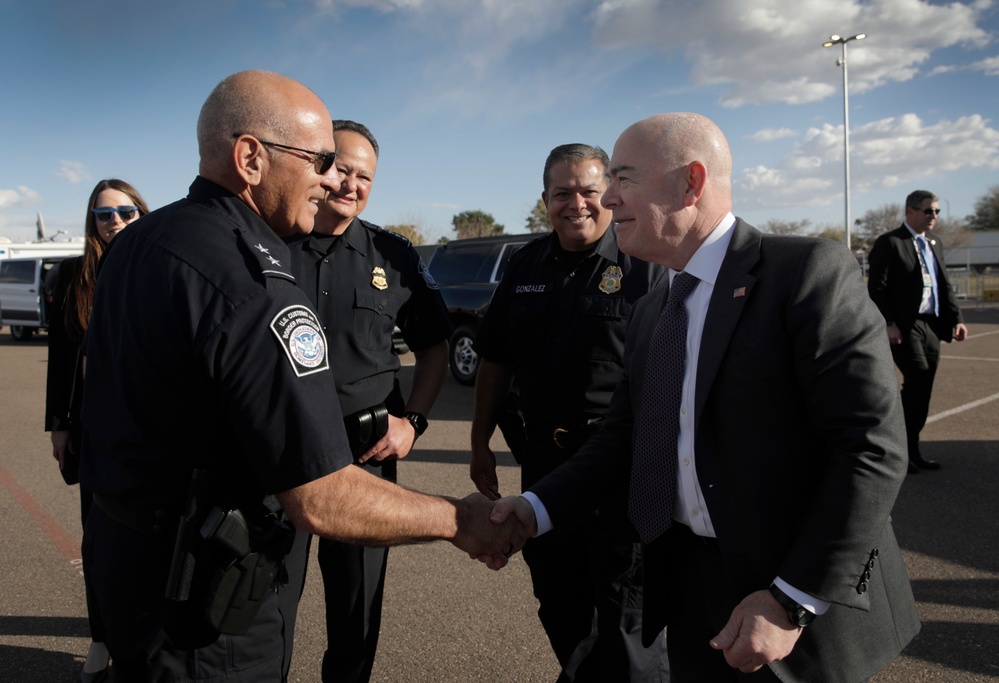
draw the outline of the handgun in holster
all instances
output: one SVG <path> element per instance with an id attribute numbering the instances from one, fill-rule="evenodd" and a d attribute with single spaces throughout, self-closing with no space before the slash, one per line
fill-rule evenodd
<path id="1" fill-rule="evenodd" d="M 261 605 L 280 579 L 288 580 L 283 563 L 294 539 L 294 528 L 271 513 L 258 520 L 248 520 L 240 509 L 225 509 L 208 501 L 208 473 L 197 469 L 193 474 L 188 497 L 181 515 L 167 586 L 166 596 L 172 607 L 165 629 L 177 645 L 184 647 L 200 647 L 215 641 L 221 633 L 237 635 L 245 633 L 251 626 Z"/>

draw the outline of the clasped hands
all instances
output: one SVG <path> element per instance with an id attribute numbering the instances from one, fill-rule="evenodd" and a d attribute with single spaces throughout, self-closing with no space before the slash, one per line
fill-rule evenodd
<path id="1" fill-rule="evenodd" d="M 522 549 L 527 540 L 537 532 L 537 523 L 533 509 L 527 500 L 519 496 L 510 496 L 494 502 L 480 493 L 474 493 L 457 502 L 458 510 L 458 532 L 452 543 L 468 553 L 471 558 L 480 560 L 493 570 L 498 570 L 505 566 L 512 555 Z"/>

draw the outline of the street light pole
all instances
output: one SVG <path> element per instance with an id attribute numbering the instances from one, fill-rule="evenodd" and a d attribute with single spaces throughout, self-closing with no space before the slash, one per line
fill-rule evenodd
<path id="1" fill-rule="evenodd" d="M 850 199 L 849 137 L 849 114 L 848 89 L 847 43 L 854 40 L 861 40 L 867 37 L 862 33 L 845 38 L 838 35 L 832 35 L 829 41 L 824 43 L 822 47 L 830 47 L 837 44 L 842 46 L 841 58 L 837 61 L 837 65 L 842 67 L 843 71 L 844 132 L 844 167 L 845 171 L 844 180 L 845 214 L 845 244 L 847 248 L 851 248 Z"/>

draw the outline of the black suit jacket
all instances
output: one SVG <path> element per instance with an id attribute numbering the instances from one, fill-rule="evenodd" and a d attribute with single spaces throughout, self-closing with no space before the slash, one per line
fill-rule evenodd
<path id="1" fill-rule="evenodd" d="M 915 241 L 907 228 L 903 225 L 878 237 L 869 255 L 868 292 L 886 321 L 897 324 L 903 336 L 907 336 L 917 317 L 923 289 L 922 271 L 917 254 Z M 941 341 L 952 341 L 954 327 L 963 321 L 954 293 L 947 276 L 943 252 L 939 241 L 927 234 L 936 263 L 939 304 L 939 316 L 933 329 Z"/>
<path id="2" fill-rule="evenodd" d="M 764 235 L 740 220 L 735 227 L 706 315 L 696 375 L 695 446 L 697 474 L 736 596 L 766 588 L 777 575 L 797 588 L 833 604 L 828 612 L 807 628 L 789 658 L 770 666 L 785 680 L 860 680 L 883 668 L 920 629 L 915 604 L 889 516 L 907 466 L 904 428 L 896 378 L 881 317 L 866 294 L 858 265 L 848 250 L 827 240 Z M 616 392 L 605 424 L 571 461 L 532 488 L 546 506 L 555 526 L 569 525 L 610 490 L 627 486 L 631 465 L 632 423 L 642 396 L 649 340 L 669 288 L 664 284 L 636 303 L 629 326 L 624 376 Z M 666 556 L 661 542 L 646 547 L 644 629 L 647 641 L 669 622 L 666 561 L 684 561 Z"/>

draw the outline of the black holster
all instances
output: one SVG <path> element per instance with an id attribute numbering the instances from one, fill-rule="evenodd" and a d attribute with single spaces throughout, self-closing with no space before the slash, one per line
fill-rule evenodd
<path id="1" fill-rule="evenodd" d="M 251 626 L 262 603 L 278 583 L 287 582 L 284 560 L 294 540 L 294 527 L 273 513 L 251 520 L 239 509 L 225 509 L 209 502 L 207 473 L 197 469 L 193 474 L 189 494 L 180 518 L 166 591 L 168 610 L 165 629 L 176 646 L 184 648 L 198 648 L 216 641 L 221 633 L 236 635 L 245 633 Z"/>
<path id="2" fill-rule="evenodd" d="M 351 451 L 355 459 L 364 453 L 387 434 L 389 412 L 385 404 L 383 403 L 356 412 L 344 417 L 344 423 Z"/>

